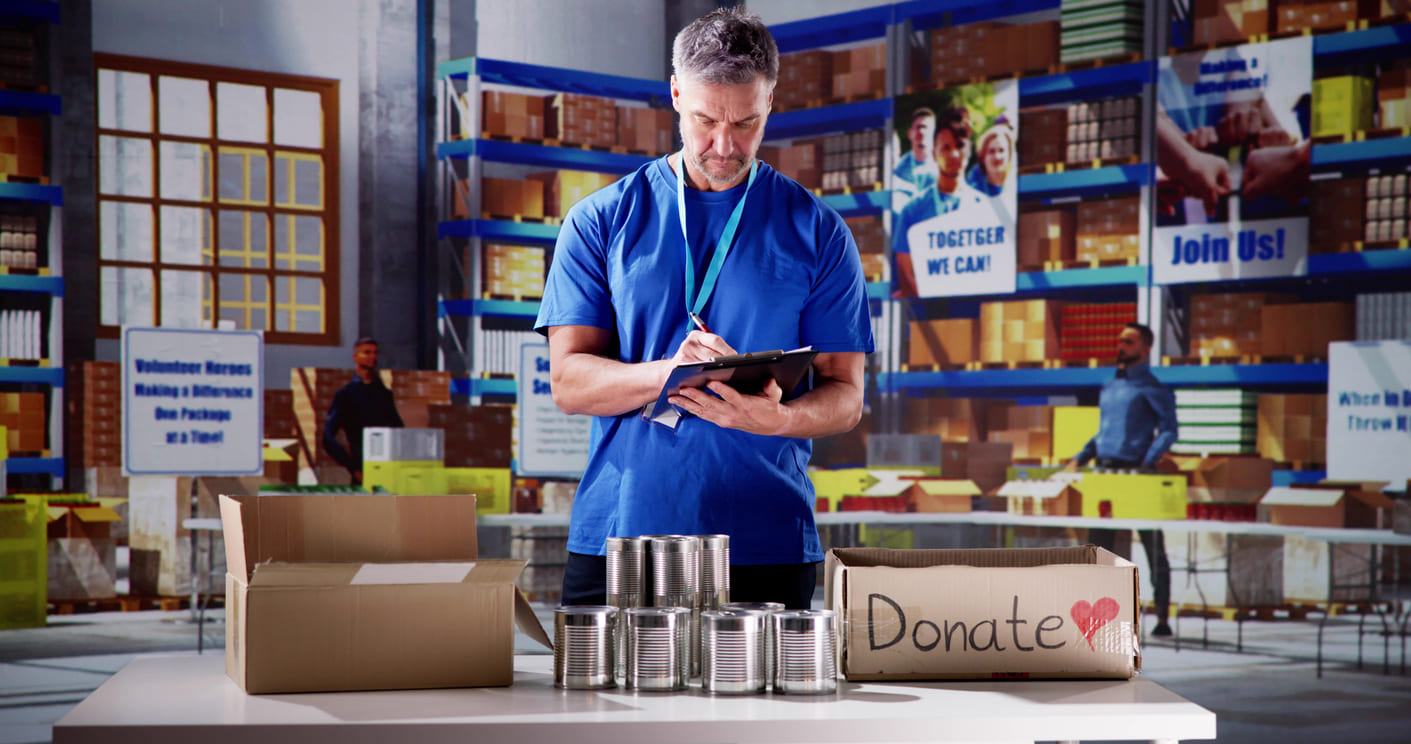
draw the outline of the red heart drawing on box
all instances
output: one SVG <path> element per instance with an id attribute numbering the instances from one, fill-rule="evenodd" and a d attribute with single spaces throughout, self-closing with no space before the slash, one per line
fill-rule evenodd
<path id="1" fill-rule="evenodd" d="M 1090 648 L 1094 650 L 1092 638 L 1097 630 L 1118 616 L 1120 609 L 1119 603 L 1115 599 L 1108 597 L 1104 597 L 1091 604 L 1085 600 L 1080 600 L 1073 605 L 1070 610 L 1070 615 L 1077 624 Z"/>

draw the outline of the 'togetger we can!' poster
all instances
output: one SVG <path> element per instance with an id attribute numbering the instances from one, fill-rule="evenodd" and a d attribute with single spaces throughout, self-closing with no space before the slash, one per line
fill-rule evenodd
<path id="1" fill-rule="evenodd" d="M 1156 134 L 1157 203 L 1151 261 L 1155 281 L 1159 284 L 1302 275 L 1307 271 L 1312 59 L 1312 37 L 1297 38 L 1193 53 L 1160 59 Z"/>
<path id="2" fill-rule="evenodd" d="M 918 93 L 896 98 L 895 116 L 900 154 L 891 172 L 895 295 L 902 297 L 930 297 L 1013 293 L 1016 288 L 1016 249 L 1018 102 L 1018 81 L 1006 80 Z"/>

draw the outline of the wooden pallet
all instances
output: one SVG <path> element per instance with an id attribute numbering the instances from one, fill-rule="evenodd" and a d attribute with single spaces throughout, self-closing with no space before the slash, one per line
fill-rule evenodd
<path id="1" fill-rule="evenodd" d="M 0 89 L 18 92 L 25 92 L 43 94 L 47 94 L 49 90 L 47 86 L 38 84 L 29 84 L 14 82 L 0 82 Z"/>
<path id="2" fill-rule="evenodd" d="M 1138 263 L 1138 257 L 1125 257 L 1123 258 L 1079 260 L 1053 261 L 1045 262 L 1042 269 L 1046 272 L 1081 269 L 1089 269 L 1134 266 Z"/>
<path id="3" fill-rule="evenodd" d="M 111 598 L 70 600 L 49 600 L 48 605 L 48 615 L 68 615 L 101 612 L 131 612 L 152 610 L 173 611 L 190 608 L 190 597 L 148 596 L 137 596 L 122 595 Z M 211 596 L 207 598 L 209 607 L 224 607 L 224 596 Z"/>
<path id="4" fill-rule="evenodd" d="M 20 184 L 49 185 L 49 178 L 46 176 L 29 176 L 10 173 L 0 173 L 0 182 Z"/>
<path id="5" fill-rule="evenodd" d="M 1048 363 L 1046 360 L 1025 360 L 1020 361 L 976 362 L 971 362 L 964 365 L 964 371 L 985 371 L 1031 369 L 1044 369 Z"/>
<path id="6" fill-rule="evenodd" d="M 1143 54 L 1139 52 L 1133 52 L 1122 55 L 1059 64 L 1057 71 L 1067 73 L 1091 69 L 1129 64 L 1142 61 Z"/>
<path id="7" fill-rule="evenodd" d="M 491 293 L 484 293 L 480 298 L 487 300 L 499 300 L 519 302 L 540 302 L 542 299 L 542 294 L 533 296 L 520 294 L 511 295 L 507 294 Z"/>
<path id="8" fill-rule="evenodd" d="M 1162 357 L 1162 366 L 1198 366 L 1229 365 L 1252 364 L 1253 355 L 1233 356 L 1198 356 Z"/>
<path id="9" fill-rule="evenodd" d="M 872 183 L 863 185 L 829 189 L 816 188 L 811 190 L 815 195 L 822 196 L 828 196 L 867 193 L 872 193 L 883 189 L 883 183 Z"/>
<path id="10" fill-rule="evenodd" d="M 875 100 L 885 97 L 885 93 L 881 91 L 875 93 L 863 94 L 848 96 L 811 99 L 802 104 L 785 108 L 775 107 L 773 113 L 777 114 L 786 112 L 840 105 Z"/>
<path id="11" fill-rule="evenodd" d="M 522 144 L 531 144 L 566 149 L 574 149 L 619 154 L 635 154 L 657 156 L 640 150 L 632 150 L 616 145 L 610 145 L 591 144 L 568 141 L 556 138 L 537 138 L 482 132 L 480 138 L 482 139 Z"/>
<path id="12" fill-rule="evenodd" d="M 1115 367 L 1115 361 L 1110 358 L 1102 358 L 1095 357 L 1082 360 L 1050 360 L 1051 368 L 1060 369 L 1073 369 L 1092 368 Z"/>
<path id="13" fill-rule="evenodd" d="M 49 359 L 27 359 L 5 358 L 0 358 L 0 366 L 5 367 L 27 367 L 31 368 L 44 367 L 49 367 Z"/>

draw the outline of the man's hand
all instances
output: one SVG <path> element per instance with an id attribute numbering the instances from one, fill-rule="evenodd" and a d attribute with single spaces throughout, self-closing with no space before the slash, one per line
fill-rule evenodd
<path id="1" fill-rule="evenodd" d="M 1197 150 L 1204 151 L 1208 151 L 1218 144 L 1220 139 L 1216 131 L 1213 127 L 1203 126 L 1190 131 L 1185 134 L 1185 138 L 1190 145 Z"/>
<path id="2" fill-rule="evenodd" d="M 776 381 L 771 379 L 759 394 L 743 394 L 720 381 L 711 381 L 705 389 L 683 388 L 679 395 L 670 397 L 669 402 L 698 417 L 722 427 L 763 435 L 777 435 L 784 430 L 789 414 L 788 408 L 781 403 L 783 391 Z"/>
<path id="3" fill-rule="evenodd" d="M 1285 146 L 1262 148 L 1251 152 L 1246 160 L 1243 189 L 1244 198 L 1254 199 L 1267 194 L 1274 194 L 1283 198 L 1286 202 L 1293 203 L 1301 199 L 1308 182 L 1308 166 L 1306 146 Z"/>
<path id="4" fill-rule="evenodd" d="M 1067 472 L 1074 473 L 1079 472 L 1080 468 L 1081 467 L 1076 459 L 1072 459 L 1065 465 L 1064 470 Z"/>
<path id="5" fill-rule="evenodd" d="M 697 330 L 692 330 L 686 337 L 671 359 L 672 366 L 712 360 L 716 357 L 735 354 L 735 350 L 718 335 Z M 669 368 L 666 373 L 669 377 Z"/>

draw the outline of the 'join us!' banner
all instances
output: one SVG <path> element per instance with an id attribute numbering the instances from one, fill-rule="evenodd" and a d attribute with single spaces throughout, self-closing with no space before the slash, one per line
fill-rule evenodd
<path id="1" fill-rule="evenodd" d="M 1302 37 L 1161 58 L 1159 63 L 1156 149 L 1158 170 L 1155 226 L 1151 256 L 1155 281 L 1162 284 L 1250 278 L 1305 275 L 1307 269 L 1312 59 L 1312 37 Z"/>
<path id="2" fill-rule="evenodd" d="M 926 297 L 1013 293 L 1016 288 L 1016 247 L 1018 104 L 1018 81 L 1008 80 L 924 92 L 897 98 L 894 118 L 901 147 L 891 177 L 893 201 L 892 243 L 894 258 L 894 290 L 898 297 Z"/>

